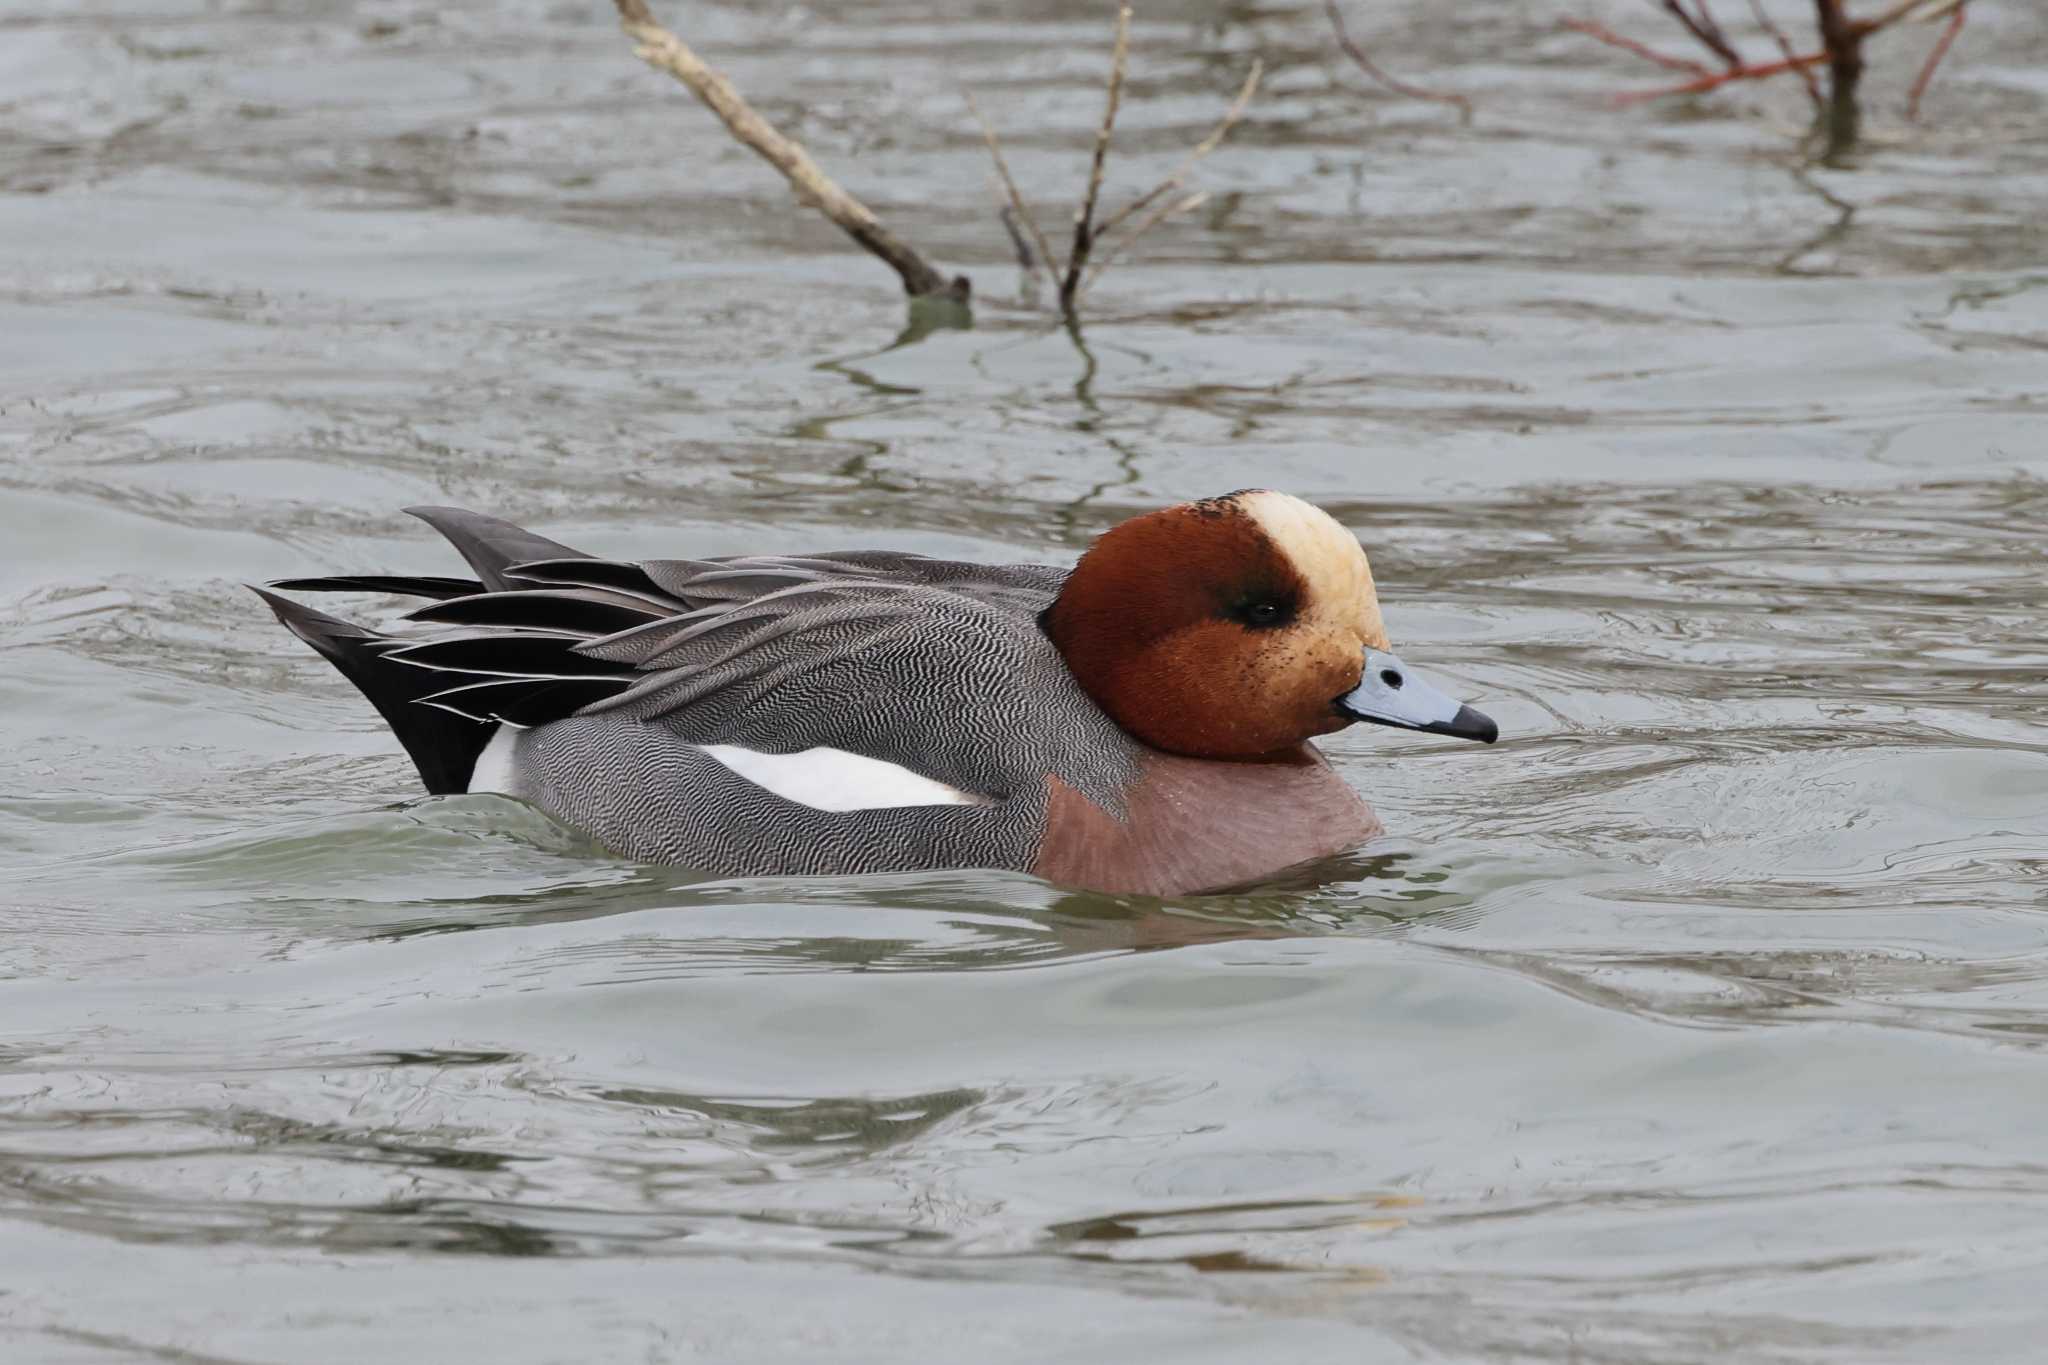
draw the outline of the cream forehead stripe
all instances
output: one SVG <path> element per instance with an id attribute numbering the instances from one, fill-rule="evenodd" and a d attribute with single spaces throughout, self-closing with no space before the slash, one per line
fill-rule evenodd
<path id="1" fill-rule="evenodd" d="M 1366 617 L 1355 623 L 1376 633 L 1381 629 L 1376 593 L 1367 557 L 1355 536 L 1320 508 L 1285 493 L 1263 490 L 1240 496 L 1237 504 L 1257 522 L 1274 546 L 1287 556 L 1310 586 L 1319 606 L 1341 611 L 1349 604 Z"/>

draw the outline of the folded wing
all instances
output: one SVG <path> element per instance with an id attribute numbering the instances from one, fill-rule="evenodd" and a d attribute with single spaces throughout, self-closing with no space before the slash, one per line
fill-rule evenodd
<path id="1" fill-rule="evenodd" d="M 477 579 L 357 575 L 287 580 L 272 586 L 289 590 L 392 592 L 434 599 L 408 618 L 438 630 L 428 637 L 393 636 L 357 627 L 263 591 L 280 620 L 328 658 L 377 706 L 406 746 L 430 792 L 466 791 L 477 755 L 502 722 L 531 728 L 583 713 L 664 725 L 689 743 L 750 743 L 783 749 L 825 743 L 895 762 L 951 762 L 955 755 L 903 754 L 903 705 L 943 716 L 956 740 L 939 745 L 973 764 L 972 718 L 958 715 L 978 698 L 1030 683 L 1011 676 L 1020 645 L 1029 653 L 1042 642 L 1033 619 L 1055 596 L 1065 571 L 1043 566 L 984 566 L 887 551 L 624 562 L 597 559 L 497 519 L 453 508 L 413 508 L 461 552 Z"/>

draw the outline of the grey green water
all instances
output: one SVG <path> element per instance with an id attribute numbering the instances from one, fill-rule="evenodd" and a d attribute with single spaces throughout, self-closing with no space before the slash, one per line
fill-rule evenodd
<path id="1" fill-rule="evenodd" d="M 1846 166 L 1799 170 L 1797 85 L 1614 114 L 1599 97 L 1662 76 L 1553 27 L 1569 6 L 1361 4 L 1350 22 L 1388 65 L 1477 95 L 1478 119 L 1386 97 L 1341 63 L 1315 6 L 1150 5 L 1140 15 L 1113 199 L 1171 169 L 1260 53 L 1268 90 L 1200 178 L 1212 201 L 1149 238 L 1092 296 L 1083 347 L 1024 306 L 962 86 L 1004 127 L 1017 176 L 1060 224 L 1098 111 L 1108 14 L 1098 5 L 659 6 L 904 233 L 978 281 L 978 326 L 902 344 L 895 286 L 629 53 L 604 4 L 121 0 L 92 5 L 0 1 L 0 1356 L 11 1362 L 1172 1361 L 1937 1362 L 2041 1359 L 2048 1316 L 2048 311 L 2048 32 L 2031 0 L 1980 0 L 1917 125 L 1899 107 L 1931 29 L 1873 47 L 1870 145 Z M 619 556 L 888 545 L 981 558 L 1061 558 L 1129 511 L 1250 484 L 1281 486 L 1330 506 L 1370 547 L 1398 647 L 1501 720 L 1495 749 L 1353 731 L 1328 745 L 1393 833 L 1341 863 L 1252 892 L 1163 903 L 1069 894 L 1012 874 L 744 882 L 616 862 L 509 802 L 423 798 L 372 712 L 237 585 L 291 573 L 452 568 L 402 504 L 461 502 Z M 1584 10 L 1661 39 L 1653 6 Z"/>

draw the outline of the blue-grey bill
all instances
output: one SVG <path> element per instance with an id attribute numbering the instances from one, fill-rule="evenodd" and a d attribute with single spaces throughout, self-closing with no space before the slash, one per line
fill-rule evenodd
<path id="1" fill-rule="evenodd" d="M 1337 699 L 1338 709 L 1358 720 L 1491 743 L 1498 738 L 1498 726 L 1489 717 L 1461 703 L 1414 673 L 1394 655 L 1367 648 L 1363 678 L 1357 688 Z"/>

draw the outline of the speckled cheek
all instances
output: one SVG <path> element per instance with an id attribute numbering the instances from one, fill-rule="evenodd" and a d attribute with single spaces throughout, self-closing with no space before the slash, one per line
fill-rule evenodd
<path id="1" fill-rule="evenodd" d="M 1301 681 L 1303 688 L 1321 701 L 1328 701 L 1356 686 L 1362 674 L 1363 652 L 1355 635 L 1350 630 L 1334 629 L 1318 633 L 1304 655 L 1301 667 Z"/>
<path id="2" fill-rule="evenodd" d="M 1351 630 L 1327 628 L 1292 633 L 1268 655 L 1269 679 L 1266 689 L 1268 705 L 1289 717 L 1296 735 L 1307 736 L 1341 728 L 1341 719 L 1333 712 L 1333 700 L 1356 686 L 1362 671 L 1363 655 Z"/>

